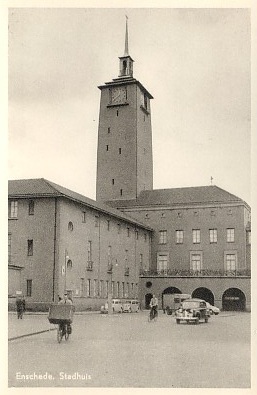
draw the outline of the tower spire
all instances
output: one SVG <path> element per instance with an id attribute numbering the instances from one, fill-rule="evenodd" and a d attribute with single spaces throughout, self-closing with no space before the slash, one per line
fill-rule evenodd
<path id="1" fill-rule="evenodd" d="M 126 19 L 126 25 L 125 40 L 125 45 L 124 56 L 129 56 L 128 43 L 128 17 L 129 16 L 125 15 Z"/>

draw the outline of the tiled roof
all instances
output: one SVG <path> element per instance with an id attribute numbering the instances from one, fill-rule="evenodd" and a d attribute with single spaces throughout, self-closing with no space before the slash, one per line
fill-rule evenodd
<path id="1" fill-rule="evenodd" d="M 189 205 L 204 204 L 239 203 L 244 203 L 243 200 L 228 192 L 214 185 L 212 186 L 189 187 L 181 188 L 163 189 L 142 191 L 137 199 L 133 200 L 123 200 L 108 202 L 112 207 L 122 208 L 120 207 L 135 207 L 142 206 L 140 207 L 155 206 L 168 206 Z"/>
<path id="2" fill-rule="evenodd" d="M 76 201 L 86 205 L 94 209 L 116 217 L 122 219 L 126 221 L 142 227 L 149 230 L 153 230 L 151 228 L 139 222 L 125 214 L 105 204 L 99 203 L 92 199 L 85 197 L 85 196 L 70 190 L 43 178 L 38 179 L 31 179 L 13 180 L 9 180 L 8 185 L 8 194 L 9 198 L 18 198 L 53 197 L 64 197 L 74 201 Z"/>

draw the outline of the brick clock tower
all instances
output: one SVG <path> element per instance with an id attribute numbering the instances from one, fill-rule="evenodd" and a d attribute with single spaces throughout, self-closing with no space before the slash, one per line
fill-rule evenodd
<path id="1" fill-rule="evenodd" d="M 142 190 L 151 190 L 153 186 L 152 132 L 151 125 L 151 120 L 150 101 L 153 97 L 140 82 L 133 78 L 133 60 L 129 54 L 128 47 L 128 26 L 126 21 L 125 46 L 124 55 L 118 59 L 120 68 L 119 76 L 111 81 L 99 87 L 101 94 L 98 136 L 97 167 L 96 200 L 101 202 L 113 200 L 123 200 L 136 199 Z"/>

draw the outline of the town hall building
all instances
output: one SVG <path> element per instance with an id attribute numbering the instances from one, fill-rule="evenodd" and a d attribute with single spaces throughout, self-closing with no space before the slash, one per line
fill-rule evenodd
<path id="1" fill-rule="evenodd" d="M 151 93 L 133 75 L 133 61 L 128 48 L 128 31 L 126 22 L 125 47 L 124 55 L 119 58 L 119 75 L 111 81 L 99 86 L 101 93 L 98 134 L 96 200 L 92 200 L 44 179 L 9 181 L 9 232 L 8 236 L 9 300 L 11 305 L 16 290 L 24 292 L 27 304 L 34 308 L 44 309 L 67 289 L 78 309 L 99 309 L 106 299 L 109 292 L 116 298 L 138 298 L 142 308 L 147 308 L 153 294 L 157 295 L 163 308 L 165 295 L 175 293 L 187 293 L 206 300 L 224 310 L 250 310 L 251 296 L 250 288 L 251 276 L 251 211 L 249 205 L 241 199 L 215 185 L 153 190 L 152 128 L 151 123 Z"/>

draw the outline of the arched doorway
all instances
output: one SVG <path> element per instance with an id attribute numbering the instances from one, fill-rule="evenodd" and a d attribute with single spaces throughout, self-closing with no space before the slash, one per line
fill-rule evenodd
<path id="1" fill-rule="evenodd" d="M 172 306 L 170 305 L 172 304 L 170 300 L 169 295 L 176 294 L 181 294 L 182 292 L 178 288 L 174 287 L 169 287 L 165 289 L 162 294 L 162 309 L 164 309 L 168 306 Z"/>
<path id="2" fill-rule="evenodd" d="M 149 293 L 145 295 L 145 308 L 148 309 L 150 308 L 150 302 L 153 296 L 153 294 Z"/>
<path id="3" fill-rule="evenodd" d="M 205 300 L 205 301 L 210 303 L 210 304 L 214 305 L 214 296 L 212 292 L 208 289 L 204 287 L 200 287 L 196 289 L 195 289 L 192 294 L 192 298 L 197 298 Z"/>
<path id="4" fill-rule="evenodd" d="M 246 299 L 244 294 L 240 289 L 234 288 L 228 288 L 224 293 L 222 297 L 222 306 L 223 310 L 232 311 L 244 311 L 246 306 Z"/>

